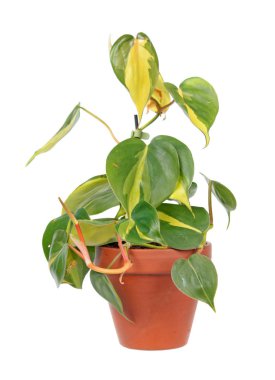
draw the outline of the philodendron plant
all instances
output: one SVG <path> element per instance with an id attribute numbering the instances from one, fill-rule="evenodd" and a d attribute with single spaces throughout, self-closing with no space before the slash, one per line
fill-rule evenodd
<path id="1" fill-rule="evenodd" d="M 123 305 L 107 276 L 109 274 L 124 274 L 133 264 L 128 254 L 129 248 L 141 247 L 164 249 L 168 247 L 180 250 L 194 249 L 194 253 L 187 259 L 179 259 L 174 263 L 171 274 L 176 287 L 190 297 L 208 303 L 214 310 L 214 298 L 217 286 L 217 274 L 213 263 L 201 253 L 207 238 L 207 233 L 213 226 L 212 193 L 226 210 L 230 222 L 230 212 L 236 208 L 236 200 L 231 191 L 221 183 L 205 177 L 208 187 L 208 211 L 202 207 L 191 205 L 190 200 L 197 190 L 197 184 L 193 182 L 194 172 L 194 164 L 191 151 L 183 142 L 171 136 L 161 135 L 153 138 L 149 144 L 145 142 L 150 136 L 144 131 L 160 117 L 171 111 L 172 105 L 179 106 L 189 121 L 205 135 L 206 147 L 209 143 L 209 131 L 215 120 L 219 108 L 217 95 L 210 83 L 199 77 L 193 77 L 186 79 L 177 86 L 164 80 L 159 70 L 159 61 L 153 44 L 143 32 L 136 35 L 122 35 L 110 48 L 110 60 L 114 73 L 129 93 L 137 109 L 135 117 L 135 128 L 130 137 L 119 143 L 110 127 L 100 118 L 79 104 L 75 106 L 58 132 L 30 158 L 28 165 L 37 155 L 48 151 L 74 127 L 80 116 L 81 111 L 86 112 L 103 124 L 109 131 L 116 144 L 106 158 L 106 173 L 90 178 L 75 189 L 62 204 L 62 214 L 48 223 L 43 236 L 43 249 L 52 275 L 57 285 L 65 283 L 80 289 L 89 270 L 92 284 L 96 291 L 114 306 L 123 315 Z M 95 247 L 109 244 L 119 246 L 124 265 L 118 269 L 112 269 L 113 262 L 107 269 L 99 267 L 94 263 Z M 109 218 L 99 218 L 94 216 L 112 208 L 112 213 Z M 153 114 L 151 120 L 143 124 L 143 116 L 145 109 Z"/>

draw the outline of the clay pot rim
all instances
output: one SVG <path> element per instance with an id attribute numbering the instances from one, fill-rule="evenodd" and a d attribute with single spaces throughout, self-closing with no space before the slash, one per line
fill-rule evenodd
<path id="1" fill-rule="evenodd" d="M 150 248 L 146 247 L 142 248 L 134 248 L 134 247 L 129 249 L 129 253 L 133 253 L 134 252 L 136 254 L 156 251 L 156 253 L 163 252 L 167 252 L 167 251 L 176 253 L 185 252 L 195 253 L 198 249 L 198 248 L 187 249 L 183 250 L 171 248 L 169 247 L 165 248 L 161 248 L 159 249 L 158 247 L 154 248 Z M 107 245 L 102 245 L 95 248 L 99 249 L 104 248 L 104 251 L 110 251 L 110 253 L 119 250 L 119 247 L 111 247 Z M 203 249 L 204 250 L 207 248 L 211 247 L 212 243 L 207 241 L 204 246 Z"/>

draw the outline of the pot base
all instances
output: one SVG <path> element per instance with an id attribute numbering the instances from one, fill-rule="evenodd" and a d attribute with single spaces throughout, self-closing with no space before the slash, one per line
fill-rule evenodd
<path id="1" fill-rule="evenodd" d="M 124 275 L 124 285 L 121 285 L 115 276 L 110 276 L 113 285 L 123 300 L 128 299 L 124 304 L 124 310 L 126 315 L 132 322 L 128 321 L 122 316 L 111 305 L 110 307 L 120 344 L 128 348 L 143 350 L 162 350 L 176 348 L 183 346 L 188 342 L 197 302 L 178 291 L 172 281 L 170 275 L 146 275 L 142 276 L 128 275 Z"/>

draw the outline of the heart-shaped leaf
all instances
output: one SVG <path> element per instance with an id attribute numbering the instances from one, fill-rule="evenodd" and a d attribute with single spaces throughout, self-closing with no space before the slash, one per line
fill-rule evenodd
<path id="1" fill-rule="evenodd" d="M 68 252 L 67 235 L 65 231 L 61 230 L 57 230 L 54 234 L 50 250 L 49 257 L 49 268 L 52 275 L 55 281 L 57 286 L 60 286 L 63 280 L 65 275 L 67 258 Z"/>
<path id="2" fill-rule="evenodd" d="M 93 287 L 99 295 L 109 302 L 110 304 L 114 306 L 117 311 L 123 316 L 126 317 L 123 310 L 123 306 L 119 296 L 118 295 L 112 284 L 106 275 L 101 273 L 96 272 L 91 270 L 90 275 L 90 279 Z"/>
<path id="3" fill-rule="evenodd" d="M 203 79 L 198 77 L 193 77 L 187 79 L 180 84 L 179 88 L 170 83 L 165 83 L 165 86 L 175 101 L 183 110 L 189 118 L 192 123 L 205 135 L 206 143 L 206 147 L 210 142 L 209 131 L 215 120 L 219 109 L 219 105 L 217 95 L 214 89 L 210 83 Z"/>
<path id="4" fill-rule="evenodd" d="M 209 226 L 209 216 L 206 210 L 200 207 L 192 207 L 193 215 L 190 212 L 186 206 L 164 203 L 157 208 L 158 214 L 160 221 L 160 229 L 161 235 L 169 247 L 177 249 L 191 249 L 199 247 L 199 246 L 203 239 L 203 232 L 207 230 Z"/>
<path id="5" fill-rule="evenodd" d="M 215 311 L 214 298 L 216 292 L 218 281 L 217 273 L 214 264 L 207 257 L 200 254 L 193 254 L 187 259 L 180 259 L 175 262 L 172 268 L 171 274 L 173 282 L 179 290 L 188 296 L 206 303 Z"/>
<path id="6" fill-rule="evenodd" d="M 115 206 L 120 205 L 112 190 L 107 179 L 106 175 L 100 175 L 92 178 L 85 182 L 79 186 L 70 194 L 65 203 L 70 210 L 74 212 L 81 208 L 85 209 L 89 215 L 95 215 Z M 62 212 L 65 213 L 64 209 Z"/>
<path id="7" fill-rule="evenodd" d="M 158 67 L 158 60 L 155 49 L 148 37 L 143 33 L 138 33 L 136 38 L 130 35 L 125 35 L 119 38 L 113 45 L 110 52 L 111 63 L 114 71 L 119 80 L 123 83 L 128 90 L 132 99 L 136 106 L 138 112 L 139 120 L 141 120 L 144 109 L 153 91 L 159 74 Z"/>
<path id="8" fill-rule="evenodd" d="M 174 190 L 179 177 L 179 161 L 176 149 L 165 141 L 158 141 L 154 139 L 147 145 L 139 139 L 135 138 L 130 138 L 120 143 L 112 150 L 107 158 L 106 171 L 108 180 L 115 194 L 130 218 L 133 209 L 142 199 L 155 207 L 159 206 Z"/>
<path id="9" fill-rule="evenodd" d="M 169 198 L 177 201 L 187 206 L 192 213 L 191 206 L 189 200 L 188 194 L 188 190 L 191 185 L 194 174 L 194 163 L 191 151 L 189 149 L 185 144 L 173 137 L 169 136 L 165 136 L 161 135 L 153 139 L 156 144 L 162 143 L 166 143 L 174 147 L 177 153 L 179 163 L 179 167 L 180 171 L 178 180 L 175 188 L 173 192 Z"/>
<path id="10" fill-rule="evenodd" d="M 26 166 L 30 164 L 36 156 L 42 153 L 44 153 L 48 151 L 54 147 L 58 142 L 70 132 L 79 119 L 80 115 L 80 104 L 77 104 L 67 118 L 63 125 L 53 137 L 44 145 L 34 153 L 27 163 Z"/>

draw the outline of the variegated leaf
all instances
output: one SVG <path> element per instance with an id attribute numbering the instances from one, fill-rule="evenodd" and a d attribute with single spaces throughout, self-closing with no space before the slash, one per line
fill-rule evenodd
<path id="1" fill-rule="evenodd" d="M 179 88 L 170 83 L 165 83 L 165 86 L 175 101 L 184 111 L 194 125 L 204 134 L 206 141 L 206 147 L 210 142 L 209 131 L 214 122 L 219 109 L 218 97 L 214 89 L 210 83 L 203 79 L 198 77 L 193 77 L 187 79 L 180 84 Z"/>
<path id="2" fill-rule="evenodd" d="M 123 83 L 128 90 L 132 99 L 136 106 L 138 112 L 139 120 L 141 120 L 144 109 L 154 89 L 157 78 L 159 73 L 158 68 L 158 59 L 154 48 L 148 37 L 143 33 L 139 33 L 136 38 L 129 35 L 125 35 L 119 38 L 114 44 L 111 49 L 110 54 L 111 63 L 114 71 L 119 80 Z"/>

